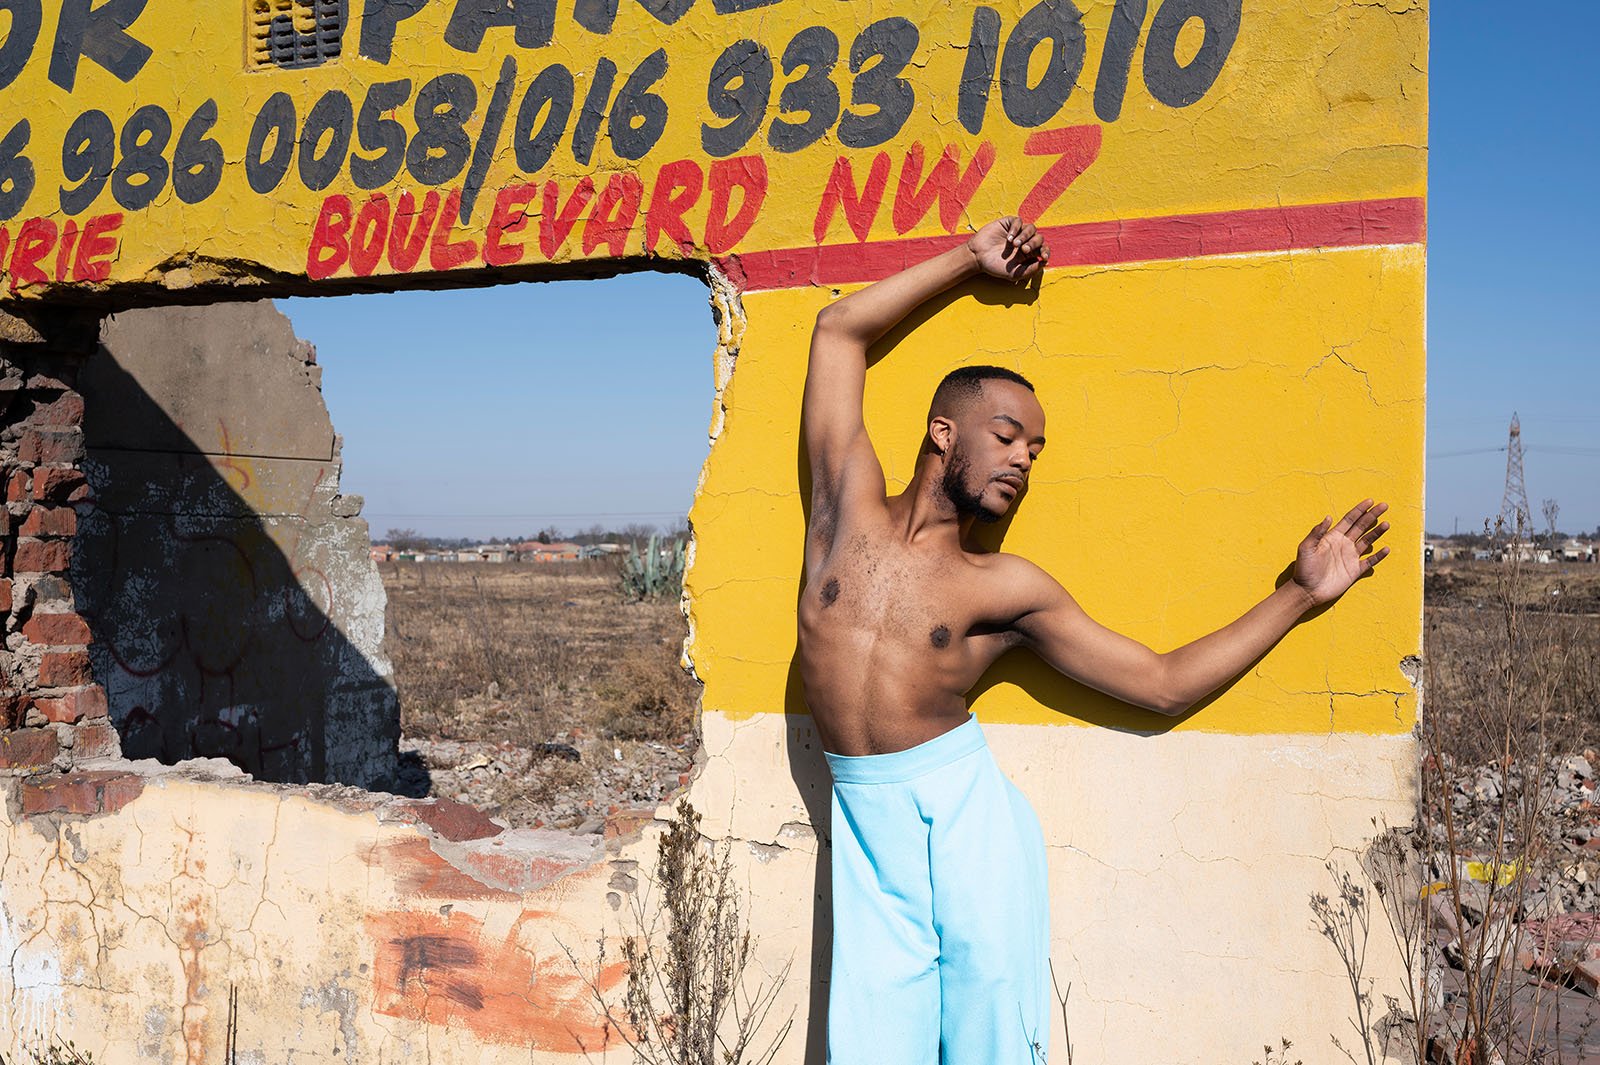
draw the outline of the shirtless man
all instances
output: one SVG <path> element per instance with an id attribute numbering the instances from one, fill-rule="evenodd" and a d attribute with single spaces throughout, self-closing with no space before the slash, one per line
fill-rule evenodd
<path id="1" fill-rule="evenodd" d="M 1165 655 L 1096 624 L 1051 576 L 1019 556 L 981 551 L 968 540 L 973 524 L 1000 520 L 1023 492 L 1045 442 L 1045 414 L 1029 383 L 1013 372 L 989 366 L 957 369 L 935 391 L 914 477 L 903 492 L 891 498 L 863 422 L 867 350 L 918 304 L 979 273 L 1021 284 L 1040 271 L 1050 255 L 1034 226 L 1010 216 L 986 225 L 964 244 L 836 301 L 817 315 L 803 402 L 803 433 L 813 481 L 797 654 L 807 699 L 834 779 L 832 806 L 833 951 L 827 1059 L 835 1065 L 1023 1065 L 1046 1060 L 1050 1014 L 1046 869 L 1042 833 L 1030 805 L 996 767 L 964 698 L 988 666 L 1009 648 L 1027 646 L 1064 675 L 1136 706 L 1175 717 L 1255 662 L 1311 609 L 1335 600 L 1389 552 L 1373 544 L 1388 528 L 1385 504 L 1362 501 L 1335 523 L 1325 517 L 1298 546 L 1292 575 L 1242 617 Z"/>

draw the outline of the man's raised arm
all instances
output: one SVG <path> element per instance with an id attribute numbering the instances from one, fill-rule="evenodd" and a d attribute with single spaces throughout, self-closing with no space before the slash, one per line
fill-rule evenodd
<path id="1" fill-rule="evenodd" d="M 804 440 L 813 476 L 814 517 L 857 491 L 884 493 L 882 472 L 866 434 L 862 412 L 867 349 L 921 303 L 979 272 L 1020 282 L 1035 275 L 1049 257 L 1034 226 L 1011 216 L 986 225 L 968 241 L 832 303 L 818 314 L 811 344 L 802 413 Z"/>
<path id="2" fill-rule="evenodd" d="M 1311 609 L 1335 601 L 1389 553 L 1388 547 L 1373 548 L 1390 523 L 1379 520 L 1388 507 L 1365 499 L 1335 524 L 1325 518 L 1299 544 L 1292 577 L 1234 622 L 1163 655 L 1092 620 L 1054 579 L 1030 564 L 1016 575 L 1024 604 L 1014 627 L 1043 659 L 1065 675 L 1129 703 L 1172 716 L 1180 715 L 1258 660 Z"/>

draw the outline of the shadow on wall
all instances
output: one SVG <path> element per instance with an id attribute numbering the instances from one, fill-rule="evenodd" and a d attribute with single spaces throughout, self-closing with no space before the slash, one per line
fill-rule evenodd
<path id="1" fill-rule="evenodd" d="M 261 780 L 289 783 L 330 782 L 416 795 L 427 792 L 427 771 L 398 757 L 399 711 L 389 663 L 382 651 L 385 599 L 357 498 L 339 495 L 340 449 L 322 398 L 314 348 L 295 337 L 290 322 L 268 302 L 125 312 L 104 320 L 98 349 L 81 374 L 87 454 L 84 464 L 96 506 L 79 524 L 71 575 L 82 613 L 94 633 L 90 653 L 126 757 L 173 761 L 221 756 Z"/>

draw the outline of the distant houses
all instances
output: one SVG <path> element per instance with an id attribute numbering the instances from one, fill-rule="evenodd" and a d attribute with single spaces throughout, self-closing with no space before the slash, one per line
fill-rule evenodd
<path id="1" fill-rule="evenodd" d="M 1600 556 L 1600 543 L 1570 538 L 1559 544 L 1536 544 L 1523 542 L 1494 546 L 1470 545 L 1443 539 L 1429 539 L 1424 541 L 1424 561 L 1428 563 L 1467 559 L 1478 561 L 1517 561 L 1536 564 L 1548 564 L 1560 562 L 1595 563 Z"/>
<path id="2" fill-rule="evenodd" d="M 536 541 L 531 541 L 513 545 L 518 561 L 545 563 L 567 561 L 575 561 L 583 557 L 583 549 L 581 545 L 568 542 L 560 542 L 544 543 Z"/>
<path id="3" fill-rule="evenodd" d="M 571 562 L 621 553 L 625 549 L 622 544 L 608 543 L 585 545 L 569 542 L 526 541 L 517 543 L 494 543 L 457 549 L 422 550 L 416 549 L 401 549 L 389 544 L 375 544 L 370 549 L 370 556 L 375 563 L 424 561 L 429 562 L 489 563 L 523 562 L 542 563 Z"/>

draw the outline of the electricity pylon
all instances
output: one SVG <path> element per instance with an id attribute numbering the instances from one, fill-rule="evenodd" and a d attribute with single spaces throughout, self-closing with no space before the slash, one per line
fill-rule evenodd
<path id="1" fill-rule="evenodd" d="M 1524 481 L 1523 449 L 1518 415 L 1514 413 L 1510 424 L 1504 493 L 1497 523 L 1500 533 L 1508 537 L 1531 535 L 1534 529 Z"/>

